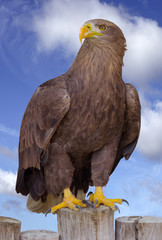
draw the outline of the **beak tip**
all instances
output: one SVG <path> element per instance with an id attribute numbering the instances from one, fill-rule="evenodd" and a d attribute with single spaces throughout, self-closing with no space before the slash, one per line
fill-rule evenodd
<path id="1" fill-rule="evenodd" d="M 80 30 L 79 35 L 80 42 L 82 45 L 82 41 L 85 37 L 85 35 L 88 31 L 87 27 L 85 26 L 87 25 L 83 25 Z"/>

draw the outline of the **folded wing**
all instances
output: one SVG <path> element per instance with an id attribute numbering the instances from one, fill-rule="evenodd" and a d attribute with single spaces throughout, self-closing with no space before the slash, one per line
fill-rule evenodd
<path id="1" fill-rule="evenodd" d="M 59 125 L 61 121 L 67 113 L 70 106 L 70 98 L 67 92 L 66 87 L 63 75 L 61 77 L 53 79 L 44 83 L 36 90 L 31 99 L 27 107 L 23 118 L 20 132 L 19 147 L 19 167 L 16 186 L 16 191 L 26 195 L 29 193 L 30 189 L 29 183 L 28 176 L 25 176 L 25 171 L 30 177 L 33 173 L 33 178 L 36 178 L 34 182 L 37 182 L 38 186 L 40 183 L 40 188 L 41 190 L 40 173 L 41 167 L 47 160 L 48 145 L 51 139 Z"/>
<path id="2" fill-rule="evenodd" d="M 119 144 L 118 151 L 117 153 L 115 162 L 111 173 L 114 171 L 119 162 L 121 158 L 125 157 L 126 160 L 128 160 L 135 148 L 138 140 L 140 131 L 140 127 L 141 123 L 140 124 L 141 108 L 139 98 L 136 88 L 132 85 L 127 83 L 126 85 L 125 83 L 126 97 L 126 107 L 125 124 L 123 133 Z"/>

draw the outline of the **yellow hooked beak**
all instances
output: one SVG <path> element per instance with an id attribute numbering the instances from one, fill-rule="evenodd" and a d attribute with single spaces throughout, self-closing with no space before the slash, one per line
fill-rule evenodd
<path id="1" fill-rule="evenodd" d="M 79 38 L 82 45 L 82 39 L 85 38 L 89 38 L 97 36 L 101 36 L 105 34 L 102 34 L 97 31 L 95 30 L 97 29 L 92 29 L 92 25 L 90 23 L 86 23 L 88 24 L 85 24 L 81 27 L 79 35 Z"/>

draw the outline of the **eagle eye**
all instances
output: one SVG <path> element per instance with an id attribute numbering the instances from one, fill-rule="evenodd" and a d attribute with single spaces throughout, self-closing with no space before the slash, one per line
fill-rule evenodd
<path id="1" fill-rule="evenodd" d="M 88 29 L 91 29 L 91 24 L 88 23 L 87 26 Z"/>
<path id="2" fill-rule="evenodd" d="M 102 32 L 103 31 L 106 29 L 106 25 L 100 25 L 99 28 Z"/>

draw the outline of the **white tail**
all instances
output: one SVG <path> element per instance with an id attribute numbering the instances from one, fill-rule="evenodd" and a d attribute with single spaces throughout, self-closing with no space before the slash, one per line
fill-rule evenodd
<path id="1" fill-rule="evenodd" d="M 62 202 L 63 200 L 62 194 L 59 195 L 59 197 L 55 198 L 52 194 L 51 192 L 49 195 L 48 193 L 47 200 L 44 202 L 42 202 L 41 199 L 37 201 L 34 201 L 31 196 L 30 194 L 29 194 L 27 202 L 27 207 L 30 211 L 40 213 L 44 213 L 50 208 Z M 83 200 L 85 197 L 85 193 L 81 190 L 79 190 L 77 194 L 77 198 Z"/>

